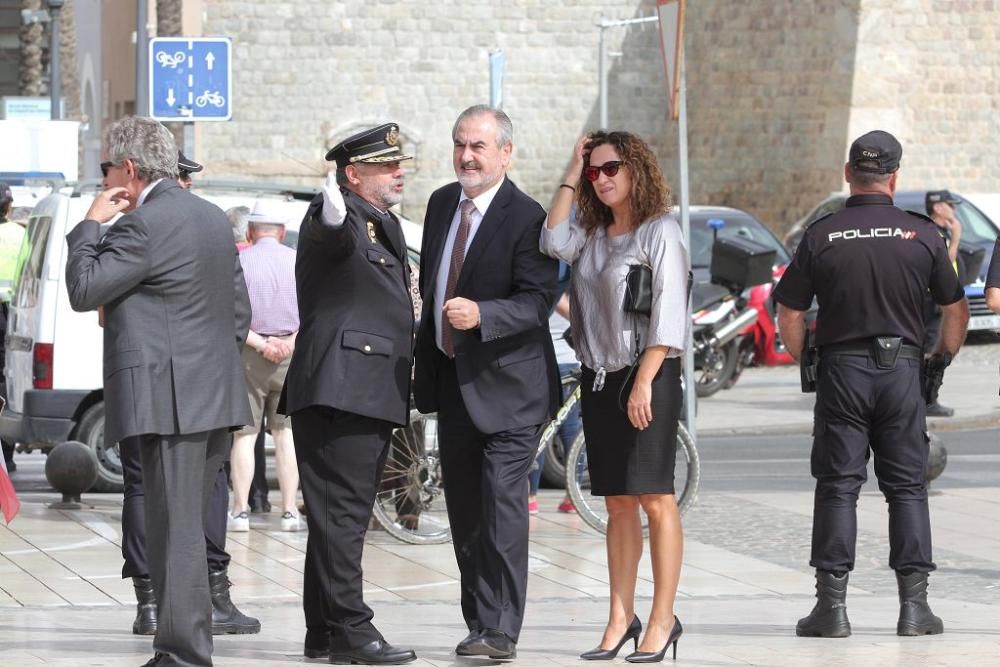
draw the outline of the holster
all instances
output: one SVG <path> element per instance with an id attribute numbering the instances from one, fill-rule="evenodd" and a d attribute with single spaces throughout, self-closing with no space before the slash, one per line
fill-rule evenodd
<path id="1" fill-rule="evenodd" d="M 877 368 L 884 370 L 890 370 L 894 368 L 902 348 L 903 342 L 902 337 L 894 336 L 878 336 L 873 339 L 873 354 L 875 358 Z"/>
<path id="2" fill-rule="evenodd" d="M 801 391 L 804 393 L 814 393 L 816 389 L 818 377 L 819 357 L 812 332 L 807 330 L 805 344 L 800 360 L 800 373 Z"/>

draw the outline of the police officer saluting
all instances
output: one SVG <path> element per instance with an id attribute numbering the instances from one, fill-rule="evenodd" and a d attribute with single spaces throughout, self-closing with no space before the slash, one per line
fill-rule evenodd
<path id="1" fill-rule="evenodd" d="M 925 296 L 928 292 L 943 309 L 942 333 L 929 363 L 939 384 L 941 374 L 964 340 L 968 317 L 968 306 L 945 245 L 933 222 L 925 216 L 895 208 L 893 202 L 902 150 L 897 140 L 888 132 L 876 131 L 860 136 L 851 146 L 844 174 L 851 192 L 845 208 L 813 223 L 806 232 L 792 262 L 775 291 L 781 335 L 790 353 L 798 360 L 805 353 L 805 313 L 815 296 L 819 306 L 815 340 L 819 358 L 811 471 L 816 483 L 810 565 L 816 568 L 817 603 L 811 613 L 797 623 L 797 636 L 846 637 L 851 632 L 845 604 L 848 576 L 855 564 L 856 506 L 860 488 L 865 481 L 869 446 L 873 452 L 879 485 L 889 505 L 889 564 L 896 572 L 900 602 L 897 635 L 907 636 L 942 633 L 943 625 L 927 606 L 927 574 L 934 569 L 925 475 L 928 451 L 925 410 L 928 390 L 936 395 L 936 387 L 928 387 L 921 370 Z"/>
<path id="2" fill-rule="evenodd" d="M 334 146 L 325 157 L 337 165 L 335 181 L 332 175 L 310 206 L 300 230 L 296 263 L 296 282 L 300 327 L 278 411 L 290 415 L 309 529 L 304 572 L 305 656 L 346 664 L 401 664 L 415 660 L 414 651 L 390 646 L 372 623 L 373 611 L 364 603 L 361 561 L 366 532 L 394 428 L 408 423 L 414 322 L 405 242 L 399 220 L 389 209 L 402 200 L 404 180 L 401 162 L 412 158 L 400 151 L 398 126 L 389 123 L 357 134 Z"/>

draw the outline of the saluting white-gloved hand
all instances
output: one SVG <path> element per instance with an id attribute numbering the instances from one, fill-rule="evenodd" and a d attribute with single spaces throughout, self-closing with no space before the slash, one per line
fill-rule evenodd
<path id="1" fill-rule="evenodd" d="M 342 224 L 346 217 L 346 204 L 336 179 L 336 165 L 333 170 L 329 172 L 322 190 L 323 196 L 323 206 L 321 212 L 321 218 L 324 225 L 331 226 L 338 226 Z"/>

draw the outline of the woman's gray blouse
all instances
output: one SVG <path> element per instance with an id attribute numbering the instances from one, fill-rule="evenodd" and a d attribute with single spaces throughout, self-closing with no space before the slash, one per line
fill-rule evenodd
<path id="1" fill-rule="evenodd" d="M 687 313 L 687 286 L 689 261 L 679 224 L 672 215 L 662 214 L 626 234 L 609 238 L 604 227 L 598 228 L 588 237 L 583 227 L 574 219 L 561 222 L 553 230 L 543 225 L 540 241 L 541 252 L 572 264 L 571 307 L 571 322 L 577 357 L 587 367 L 612 372 L 630 366 L 639 352 L 649 346 L 663 345 L 669 347 L 667 357 L 682 356 L 690 323 Z M 624 312 L 625 281 L 630 265 L 643 264 L 652 267 L 653 295 L 651 317 Z M 640 337 L 636 348 L 636 330 Z"/>

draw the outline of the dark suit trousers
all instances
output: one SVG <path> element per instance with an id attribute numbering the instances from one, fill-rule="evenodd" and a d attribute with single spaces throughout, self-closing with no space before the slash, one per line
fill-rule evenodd
<path id="1" fill-rule="evenodd" d="M 122 554 L 125 562 L 122 571 L 122 578 L 149 576 L 146 554 L 146 530 L 145 526 L 143 480 L 139 437 L 124 438 L 118 445 L 124 480 L 124 499 L 122 515 Z M 228 506 L 228 482 L 225 470 L 220 468 L 210 498 L 204 528 L 208 567 L 212 571 L 218 571 L 228 567 L 230 556 L 225 550 Z"/>
<path id="2" fill-rule="evenodd" d="M 157 665 L 200 666 L 212 664 L 212 608 L 207 570 L 205 566 L 206 553 L 204 525 L 208 510 L 208 500 L 229 450 L 231 438 L 227 429 L 181 435 L 142 435 L 137 438 L 141 454 L 145 503 L 145 519 L 149 572 L 157 599 L 158 625 L 152 648 L 165 656 Z"/>
<path id="3" fill-rule="evenodd" d="M 292 426 L 302 491 L 307 508 L 308 539 L 304 571 L 303 605 L 307 631 L 314 644 L 326 635 L 333 651 L 356 648 L 383 638 L 372 623 L 373 613 L 363 600 L 362 559 L 364 543 L 376 492 L 379 486 L 394 425 L 389 422 L 320 406 L 313 406 L 296 412 L 293 416 Z"/>
<path id="4" fill-rule="evenodd" d="M 522 626 L 526 599 L 529 517 L 527 508 L 528 476 L 536 454 L 540 426 L 532 426 L 490 434 L 479 433 L 467 413 L 460 391 L 453 361 L 442 356 L 438 388 L 438 435 L 445 494 L 455 553 L 461 574 L 461 604 L 464 617 L 470 630 L 483 629 L 500 630 L 516 642 Z"/>

